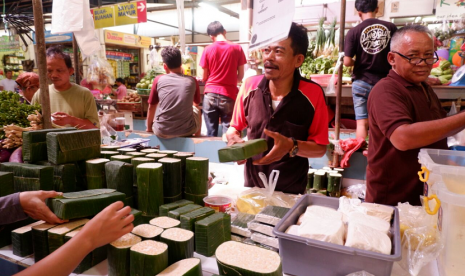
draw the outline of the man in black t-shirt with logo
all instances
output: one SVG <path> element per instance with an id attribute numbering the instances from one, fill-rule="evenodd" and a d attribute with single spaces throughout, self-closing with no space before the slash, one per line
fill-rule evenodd
<path id="1" fill-rule="evenodd" d="M 386 77 L 391 67 L 387 60 L 387 56 L 390 50 L 390 41 L 397 28 L 394 24 L 384 21 L 376 19 L 375 16 L 378 11 L 378 0 L 355 0 L 355 7 L 362 22 L 347 33 L 345 41 L 344 50 L 345 55 L 344 60 L 344 65 L 348 67 L 354 66 L 352 81 L 352 90 L 355 114 L 357 124 L 356 137 L 365 139 L 368 133 L 368 121 L 367 102 L 369 94 L 373 86 L 382 78 Z"/>

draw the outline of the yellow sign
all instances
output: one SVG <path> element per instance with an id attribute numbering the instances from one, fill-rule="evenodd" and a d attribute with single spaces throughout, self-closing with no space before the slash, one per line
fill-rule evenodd
<path id="1" fill-rule="evenodd" d="M 147 16 L 146 1 L 144 0 L 137 1 L 117 4 L 109 6 L 99 8 L 91 9 L 94 19 L 95 28 L 101 28 L 121 25 L 134 24 L 142 23 L 147 22 Z"/>
<path id="2" fill-rule="evenodd" d="M 116 4 L 115 7 L 116 8 L 115 13 L 115 25 L 117 26 L 119 25 L 136 24 L 138 23 L 137 8 L 137 6 L 135 2 L 130 2 L 132 3 L 124 3 Z"/>
<path id="3" fill-rule="evenodd" d="M 91 11 L 93 15 L 95 27 L 96 29 L 108 27 L 115 26 L 115 21 L 114 6 L 108 6 L 106 7 L 96 8 L 91 10 Z"/>
<path id="4" fill-rule="evenodd" d="M 107 30 L 105 30 L 105 42 L 107 43 L 121 45 L 122 45 L 145 48 L 152 44 L 152 39 L 149 37 L 142 36 L 131 34 L 127 34 L 119 32 Z"/>

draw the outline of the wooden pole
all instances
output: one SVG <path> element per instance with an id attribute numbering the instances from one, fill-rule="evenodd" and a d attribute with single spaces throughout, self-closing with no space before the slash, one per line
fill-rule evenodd
<path id="1" fill-rule="evenodd" d="M 79 57 L 78 45 L 76 39 L 77 38 L 73 35 L 72 45 L 73 49 L 74 65 L 75 82 L 79 85 L 81 81 L 81 73 L 80 66 L 81 68 Z"/>
<path id="2" fill-rule="evenodd" d="M 338 71 L 338 79 L 336 93 L 336 101 L 335 124 L 335 140 L 339 140 L 340 136 L 340 129 L 341 107 L 341 99 L 342 85 L 343 67 L 342 63 Z M 345 22 L 346 4 L 346 0 L 341 0 L 340 22 L 339 35 L 339 52 L 344 52 L 344 42 Z M 333 166 L 338 168 L 339 164 L 339 155 L 334 152 L 333 159 Z"/>
<path id="3" fill-rule="evenodd" d="M 48 129 L 52 128 L 51 119 L 50 99 L 47 81 L 46 50 L 45 43 L 44 26 L 43 11 L 42 0 L 32 0 L 33 10 L 36 42 L 37 50 L 36 54 L 37 58 L 39 75 L 40 87 L 40 100 L 42 109 L 43 123 L 44 129 Z"/>

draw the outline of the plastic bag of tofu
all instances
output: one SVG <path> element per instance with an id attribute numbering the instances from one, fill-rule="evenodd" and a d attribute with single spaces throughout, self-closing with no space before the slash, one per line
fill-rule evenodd
<path id="1" fill-rule="evenodd" d="M 282 207 L 291 208 L 296 202 L 300 197 L 300 196 L 291 195 L 280 192 L 276 192 L 275 189 L 278 177 L 279 177 L 279 171 L 273 170 L 268 179 L 264 174 L 260 172 L 259 175 L 262 180 L 264 184 L 265 188 L 261 188 L 255 187 L 245 191 L 241 193 L 238 197 L 236 202 L 236 206 L 239 212 L 241 212 L 255 215 L 259 213 L 263 208 L 270 205 L 273 206 L 278 206 Z"/>
<path id="2" fill-rule="evenodd" d="M 437 215 L 428 215 L 422 206 L 412 206 L 408 203 L 399 203 L 397 207 L 400 215 L 400 229 L 402 249 L 402 259 L 399 265 L 413 276 L 418 275 L 423 266 L 436 259 L 443 248 L 444 244 L 437 228 Z"/>

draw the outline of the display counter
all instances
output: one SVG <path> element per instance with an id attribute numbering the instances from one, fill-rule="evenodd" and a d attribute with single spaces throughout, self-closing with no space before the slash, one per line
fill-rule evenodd
<path id="1" fill-rule="evenodd" d="M 465 86 L 432 86 L 432 87 L 434 91 L 438 96 L 440 100 L 444 99 L 445 100 L 449 99 L 451 100 L 455 100 L 459 98 L 465 98 Z M 341 94 L 343 98 L 352 98 L 352 86 L 350 85 L 343 85 L 342 88 Z M 330 98 L 334 98 L 337 96 L 334 94 L 325 95 Z M 322 86 L 324 90 L 326 90 L 326 86 Z"/>
<path id="2" fill-rule="evenodd" d="M 209 195 L 226 195 L 230 197 L 235 198 L 243 191 L 250 188 L 243 187 L 243 175 L 244 165 L 233 165 L 214 163 L 210 163 L 210 171 L 215 173 L 216 177 L 225 180 L 219 184 L 214 185 L 209 191 Z M 0 249 L 0 258 L 8 262 L 0 262 L 0 271 L 19 271 L 19 266 L 26 267 L 34 264 L 34 260 L 33 255 L 26 257 L 26 258 L 13 255 L 11 245 L 1 248 Z M 202 268 L 204 276 L 210 276 L 214 274 L 219 274 L 215 257 L 205 257 L 194 252 L 194 257 L 201 259 Z M 108 265 L 106 260 L 79 275 L 108 275 Z M 439 276 L 436 261 L 432 261 L 423 268 L 418 275 L 421 276 Z M 392 271 L 391 276 L 408 276 L 409 274 L 402 269 L 398 263 L 395 263 Z M 11 268 L 2 267 L 7 265 Z"/>

